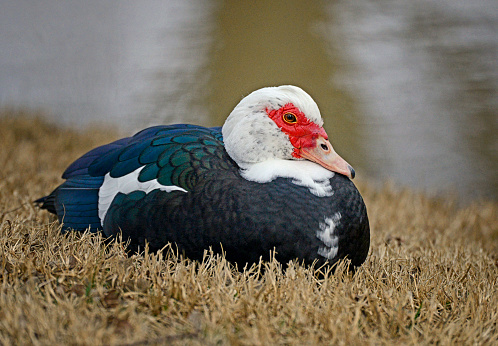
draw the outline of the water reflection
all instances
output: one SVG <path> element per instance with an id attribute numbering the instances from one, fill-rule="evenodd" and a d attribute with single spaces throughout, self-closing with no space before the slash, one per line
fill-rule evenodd
<path id="1" fill-rule="evenodd" d="M 262 1 L 252 2 L 187 0 L 161 1 L 71 2 L 22 0 L 0 4 L 0 106 L 15 105 L 45 109 L 62 122 L 77 124 L 105 119 L 129 132 L 156 123 L 190 122 L 206 125 L 220 125 L 237 101 L 256 88 L 287 83 L 301 85 L 316 99 L 326 120 L 326 127 L 337 150 L 354 165 L 360 177 L 394 180 L 398 183 L 432 191 L 455 189 L 465 196 L 498 197 L 497 123 L 498 89 L 498 11 L 494 0 L 479 0 L 468 2 L 415 0 L 408 2 L 397 0 L 361 1 Z"/>
<path id="2" fill-rule="evenodd" d="M 498 74 L 497 57 L 498 37 L 498 9 L 495 2 L 484 0 L 463 3 L 451 1 L 413 1 L 409 3 L 383 0 L 375 2 L 367 1 L 350 2 L 338 1 L 328 7 L 331 18 L 329 29 L 343 44 L 343 56 L 348 58 L 348 65 L 336 75 L 336 81 L 354 94 L 361 112 L 365 147 L 369 159 L 364 167 L 369 175 L 381 178 L 394 177 L 397 181 L 435 191 L 453 189 L 470 196 L 483 195 L 496 199 L 498 188 L 497 132 Z"/>
<path id="3" fill-rule="evenodd" d="M 337 55 L 336 47 L 325 42 L 319 29 L 319 24 L 324 23 L 327 18 L 321 2 L 292 1 L 281 2 L 273 1 L 242 2 L 234 0 L 228 0 L 223 3 L 216 19 L 217 27 L 211 53 L 209 96 L 208 102 L 210 113 L 217 123 L 221 124 L 234 106 L 243 96 L 258 88 L 286 84 L 298 85 L 310 93 L 319 104 L 321 112 L 325 119 L 325 126 L 337 151 L 354 163 L 363 161 L 362 150 L 357 133 L 357 123 L 354 119 L 353 105 L 350 96 L 331 82 L 331 78 L 338 67 L 337 59 L 331 59 L 331 55 Z"/>
<path id="4" fill-rule="evenodd" d="M 154 123 L 203 120 L 207 117 L 198 118 L 195 105 L 198 98 L 193 90 L 202 80 L 198 72 L 206 62 L 210 27 L 214 25 L 212 17 L 217 3 L 200 0 L 178 0 L 110 1 L 104 2 L 97 0 L 62 2 L 55 0 L 0 1 L 0 99 L 0 105 L 24 106 L 44 109 L 61 122 L 78 126 L 90 122 L 107 122 L 118 125 L 125 131 L 132 131 Z"/>

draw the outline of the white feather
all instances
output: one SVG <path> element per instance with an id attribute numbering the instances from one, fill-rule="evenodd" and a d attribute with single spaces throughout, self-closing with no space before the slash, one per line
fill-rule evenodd
<path id="1" fill-rule="evenodd" d="M 334 173 L 315 163 L 310 161 L 305 161 L 274 159 L 252 164 L 242 165 L 241 174 L 246 180 L 262 183 L 270 182 L 279 177 L 289 178 L 293 179 L 292 183 L 302 186 L 308 187 L 311 193 L 319 197 L 332 196 L 333 191 L 329 181 L 334 175 Z"/>
<path id="2" fill-rule="evenodd" d="M 98 206 L 99 216 L 102 226 L 107 212 L 111 203 L 118 193 L 128 194 L 134 191 L 142 191 L 148 193 L 156 189 L 159 189 L 166 192 L 176 191 L 188 192 L 184 189 L 175 185 L 169 186 L 160 184 L 156 179 L 144 182 L 139 182 L 138 178 L 140 171 L 146 166 L 143 166 L 124 176 L 117 178 L 112 178 L 109 173 L 105 176 L 104 181 L 99 190 L 99 199 Z"/>
<path id="3" fill-rule="evenodd" d="M 338 251 L 338 246 L 339 238 L 335 233 L 336 227 L 339 223 L 342 215 L 338 212 L 331 217 L 326 217 L 324 222 L 319 224 L 320 231 L 319 229 L 316 234 L 317 238 L 323 242 L 325 246 L 318 249 L 318 254 L 328 259 L 333 259 L 337 255 Z"/>
<path id="4" fill-rule="evenodd" d="M 310 95 L 298 87 L 287 85 L 282 86 L 263 88 L 253 92 L 241 100 L 231 113 L 223 125 L 222 132 L 226 150 L 233 160 L 240 165 L 247 163 L 256 163 L 271 159 L 284 159 L 293 160 L 292 153 L 294 149 L 287 135 L 279 129 L 275 122 L 268 117 L 267 110 L 273 110 L 278 109 L 289 103 L 291 103 L 304 113 L 308 119 L 322 127 L 323 122 L 317 105 Z"/>
<path id="5" fill-rule="evenodd" d="M 310 95 L 298 87 L 287 85 L 282 86 L 263 88 L 253 92 L 241 100 L 228 117 L 222 129 L 225 147 L 228 154 L 241 168 L 241 174 L 245 179 L 261 183 L 269 182 L 279 177 L 292 178 L 295 184 L 308 187 L 310 192 L 318 196 L 331 196 L 333 192 L 329 182 L 334 173 L 312 162 L 295 159 L 293 155 L 294 148 L 287 134 L 280 130 L 276 123 L 268 117 L 267 110 L 275 110 L 291 103 L 304 113 L 308 119 L 322 127 L 323 122 L 317 105 Z"/>

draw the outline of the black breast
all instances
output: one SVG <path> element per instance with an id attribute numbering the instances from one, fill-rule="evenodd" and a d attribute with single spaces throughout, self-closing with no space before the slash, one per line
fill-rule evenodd
<path id="1" fill-rule="evenodd" d="M 216 170 L 202 176 L 193 190 L 188 193 L 174 191 L 170 193 L 156 190 L 147 194 L 140 192 L 117 196 L 107 214 L 104 225 L 104 231 L 108 236 L 120 228 L 125 239 L 129 237 L 133 250 L 140 246 L 143 250 L 146 240 L 152 250 L 158 250 L 169 242 L 175 242 L 181 252 L 193 259 L 201 259 L 204 251 L 210 247 L 216 252 L 224 251 L 228 260 L 239 264 L 239 269 L 246 264 L 269 258 L 270 251 L 275 250 L 277 259 L 284 263 L 295 258 L 309 265 L 317 260 L 319 265 L 326 262 L 333 263 L 339 259 L 347 257 L 357 266 L 363 264 L 368 252 L 370 239 L 367 212 L 362 198 L 355 186 L 347 177 L 336 174 L 329 180 L 334 194 L 326 197 L 319 197 L 311 193 L 309 188 L 294 184 L 291 179 L 280 178 L 268 183 L 256 183 L 245 180 L 237 172 Z M 337 249 L 333 250 L 329 245 L 337 241 Z"/>

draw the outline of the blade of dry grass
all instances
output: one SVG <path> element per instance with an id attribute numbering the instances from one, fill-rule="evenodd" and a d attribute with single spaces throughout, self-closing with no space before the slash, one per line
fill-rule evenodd
<path id="1" fill-rule="evenodd" d="M 340 263 L 333 274 L 292 263 L 285 269 L 275 260 L 238 271 L 221 256 L 207 252 L 203 262 L 194 262 L 181 258 L 170 246 L 159 253 L 126 254 L 124 243 L 119 240 L 105 241 L 100 234 L 61 233 L 58 223 L 32 205 L 31 201 L 49 192 L 61 181 L 59 177 L 64 168 L 80 154 L 115 137 L 102 130 L 87 130 L 79 133 L 59 128 L 24 114 L 5 111 L 0 117 L 0 344 L 329 344 L 390 343 L 493 344 L 498 343 L 498 292 L 498 227 L 496 202 L 475 202 L 468 206 L 458 207 L 455 202 L 432 198 L 406 190 L 398 190 L 391 186 L 375 189 L 365 182 L 358 184 L 368 206 L 372 230 L 372 246 L 367 262 L 353 275 L 347 272 L 345 263 Z"/>

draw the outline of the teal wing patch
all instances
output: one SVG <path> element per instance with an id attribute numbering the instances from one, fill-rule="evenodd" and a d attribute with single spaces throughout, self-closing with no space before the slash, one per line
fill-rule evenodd
<path id="1" fill-rule="evenodd" d="M 225 151 L 220 128 L 207 128 L 190 125 L 173 125 L 169 126 L 160 126 L 144 130 L 129 138 L 128 142 L 106 155 L 99 157 L 89 166 L 88 170 L 91 175 L 103 176 L 108 173 L 114 178 L 126 175 L 143 166 L 138 178 L 139 182 L 144 182 L 157 179 L 160 184 L 168 186 L 175 185 L 190 191 L 196 184 L 200 176 L 208 172 L 219 169 L 228 170 L 237 170 L 237 166 Z"/>

